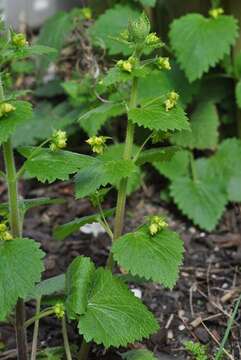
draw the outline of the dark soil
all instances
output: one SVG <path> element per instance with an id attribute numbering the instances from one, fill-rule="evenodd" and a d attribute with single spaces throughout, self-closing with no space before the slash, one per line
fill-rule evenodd
<path id="1" fill-rule="evenodd" d="M 217 231 L 208 234 L 195 228 L 186 218 L 182 218 L 174 206 L 161 206 L 158 193 L 153 187 L 138 192 L 132 195 L 128 202 L 125 232 L 134 229 L 143 222 L 144 217 L 151 214 L 162 213 L 166 214 L 171 227 L 180 233 L 185 243 L 186 253 L 179 280 L 172 292 L 154 284 L 132 284 L 131 286 L 141 291 L 143 301 L 152 309 L 160 323 L 160 331 L 147 341 L 145 346 L 154 351 L 160 359 L 189 359 L 188 355 L 184 350 L 183 343 L 187 340 L 199 341 L 208 346 L 210 354 L 214 353 L 224 334 L 234 303 L 241 291 L 241 239 L 240 208 L 233 206 L 227 210 Z M 65 198 L 65 204 L 33 209 L 27 214 L 24 230 L 24 235 L 39 241 L 46 254 L 44 279 L 63 273 L 73 258 L 79 255 L 90 256 L 97 265 L 104 265 L 106 260 L 110 243 L 108 237 L 102 234 L 97 237 L 80 232 L 71 236 L 64 241 L 55 241 L 52 236 L 52 230 L 55 226 L 69 221 L 77 217 L 85 216 L 94 212 L 88 200 L 74 201 L 72 185 L 65 183 L 45 187 L 31 188 L 25 193 L 25 197 L 39 197 L 48 196 Z M 39 350 L 43 350 L 47 347 L 57 347 L 63 345 L 59 321 L 55 318 L 46 318 L 40 321 Z M 3 347 L 0 359 L 16 359 L 14 332 L 13 326 L 1 324 L 0 331 L 0 343 Z M 233 326 L 226 348 L 230 359 L 241 359 L 241 341 L 240 312 Z M 105 354 L 103 348 L 93 346 L 90 359 L 121 359 L 113 349 Z M 81 340 L 77 335 L 74 326 L 70 325 L 68 329 L 71 342 L 79 347 Z M 27 317 L 34 315 L 34 301 L 27 304 Z M 0 184 L 0 193 L 4 199 L 6 195 L 5 188 Z M 110 201 L 105 207 L 114 206 L 114 193 Z M 28 338 L 31 343 L 32 328 L 29 329 Z M 140 343 L 135 347 L 142 347 Z"/>

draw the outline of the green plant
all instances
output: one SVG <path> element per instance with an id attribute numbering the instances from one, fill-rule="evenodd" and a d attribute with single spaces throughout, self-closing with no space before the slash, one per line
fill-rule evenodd
<path id="1" fill-rule="evenodd" d="M 189 341 L 184 344 L 185 345 L 185 349 L 190 352 L 195 360 L 208 360 L 207 351 L 206 346 L 202 345 L 199 343 L 195 343 L 191 341 Z"/>
<path id="2" fill-rule="evenodd" d="M 27 359 L 25 328 L 35 323 L 32 356 L 35 360 L 39 323 L 40 319 L 46 316 L 55 315 L 61 320 L 65 351 L 68 360 L 72 358 L 65 320 L 77 322 L 79 334 L 83 336 L 82 347 L 77 355 L 79 359 L 87 359 L 91 341 L 108 348 L 124 346 L 147 337 L 158 330 L 158 324 L 153 315 L 139 299 L 135 297 L 120 276 L 114 274 L 116 263 L 132 275 L 136 275 L 162 284 L 170 289 L 175 285 L 183 257 L 183 244 L 177 233 L 170 230 L 167 222 L 160 213 L 144 220 L 144 224 L 134 231 L 123 235 L 126 201 L 128 190 L 135 183 L 136 175 L 143 164 L 160 160 L 168 162 L 176 151 L 176 147 L 165 146 L 144 150 L 145 145 L 152 140 L 161 142 L 165 133 L 188 130 L 190 126 L 175 89 L 154 97 L 140 99 L 138 91 L 138 82 L 156 71 L 170 71 L 169 60 L 158 55 L 159 49 L 164 45 L 155 33 L 150 33 L 150 24 L 146 15 L 142 14 L 138 19 L 130 21 L 127 29 L 115 40 L 132 49 L 132 55 L 127 59 L 122 59 L 101 78 L 98 85 L 102 87 L 102 93 L 112 105 L 121 106 L 124 110 L 127 122 L 125 143 L 108 147 L 110 137 L 94 136 L 86 141 L 97 156 L 84 155 L 64 150 L 67 140 L 65 131 L 55 130 L 52 135 L 37 147 L 22 147 L 17 150 L 26 160 L 16 173 L 10 136 L 31 118 L 31 107 L 28 103 L 15 100 L 4 95 L 2 86 L 0 141 L 3 146 L 6 171 L 6 179 L 9 189 L 9 214 L 2 226 L 0 255 L 2 256 L 0 278 L 2 286 L 6 290 L 1 294 L 0 319 L 4 320 L 16 303 L 17 331 L 19 359 L 23 360 Z M 40 283 L 40 274 L 43 269 L 42 260 L 43 254 L 33 240 L 21 238 L 24 211 L 19 200 L 17 189 L 17 181 L 25 172 L 43 182 L 52 182 L 56 180 L 68 180 L 70 175 L 75 174 L 76 198 L 89 197 L 98 211 L 96 215 L 72 221 L 55 229 L 55 237 L 63 238 L 77 229 L 80 225 L 97 221 L 104 227 L 112 242 L 106 267 L 97 269 L 90 258 L 79 256 L 70 264 L 65 277 L 54 278 Z M 102 210 L 102 203 L 109 190 L 108 184 L 117 189 L 116 209 Z M 45 295 L 62 289 L 65 283 L 64 296 L 52 306 L 42 309 L 42 299 Z M 29 298 L 36 298 L 36 315 L 25 322 L 23 301 Z M 136 127 L 143 127 L 147 129 L 148 135 L 142 146 L 134 146 L 135 132 Z M 125 358 L 154 358 L 147 352 L 139 351 L 139 355 L 131 353 Z M 115 212 L 114 228 L 112 229 L 106 218 Z M 21 50 L 28 56 L 31 51 L 26 43 Z M 5 46 L 7 50 L 13 44 L 7 40 Z M 30 205 L 28 202 L 24 202 L 26 210 Z M 101 110 L 108 113 L 109 107 Z M 35 200 L 35 205 L 39 205 L 39 200 Z M 19 271 L 23 281 L 19 281 Z M 14 285 L 6 287 L 8 282 Z M 6 211 L 6 205 L 1 208 Z M 12 53 L 15 57 L 16 49 Z"/>

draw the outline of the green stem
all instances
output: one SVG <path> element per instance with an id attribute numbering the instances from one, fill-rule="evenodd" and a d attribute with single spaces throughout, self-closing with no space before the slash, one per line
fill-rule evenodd
<path id="1" fill-rule="evenodd" d="M 39 319 L 38 317 L 40 313 L 41 303 L 41 297 L 36 300 L 36 318 L 34 327 L 33 338 L 32 345 L 31 360 L 35 360 L 36 359 L 37 349 L 38 338 L 39 328 Z"/>
<path id="2" fill-rule="evenodd" d="M 22 226 L 19 208 L 18 191 L 18 184 L 16 178 L 16 169 L 15 164 L 12 144 L 10 139 L 3 144 L 4 161 L 6 170 L 6 178 L 8 189 L 9 216 L 12 236 L 15 238 L 20 238 L 22 234 Z M 16 328 L 16 338 L 18 358 L 20 360 L 28 360 L 27 341 L 26 333 L 24 325 L 25 321 L 25 309 L 24 302 L 21 298 L 17 302 L 15 310 Z M 4 101 L 4 92 L 1 80 L 0 78 L 0 101 Z"/>
<path id="3" fill-rule="evenodd" d="M 51 309 L 43 311 L 44 312 L 41 312 L 37 315 L 36 315 L 33 317 L 27 320 L 24 325 L 25 327 L 26 328 L 27 328 L 34 323 L 35 323 L 36 320 L 39 320 L 43 318 L 51 315 L 55 313 L 53 308 L 51 308 Z"/>
<path id="4" fill-rule="evenodd" d="M 62 319 L 62 331 L 64 343 L 64 345 L 66 357 L 67 360 L 72 360 L 72 357 L 69 343 L 67 330 L 66 321 L 65 315 Z"/>
<path id="5" fill-rule="evenodd" d="M 91 343 L 87 343 L 84 338 L 82 341 L 82 342 L 80 351 L 78 355 L 78 360 L 86 360 L 88 357 L 89 352 L 91 347 Z"/>
<path id="6" fill-rule="evenodd" d="M 194 157 L 192 152 L 190 152 L 190 162 L 191 176 L 193 181 L 196 182 L 197 182 L 198 179 L 196 169 Z"/>
<path id="7" fill-rule="evenodd" d="M 125 210 L 128 178 L 123 178 L 120 183 L 118 192 L 116 212 L 114 230 L 114 234 L 113 241 L 115 241 L 121 236 L 123 229 Z M 125 146 L 123 158 L 126 160 L 130 160 L 132 156 L 133 143 L 134 137 L 135 126 L 132 122 L 128 120 L 126 135 Z M 135 108 L 137 104 L 137 91 L 138 79 L 134 78 L 133 80 L 130 100 L 129 109 Z M 114 260 L 111 251 L 109 257 L 107 261 L 107 268 L 112 270 L 114 266 Z"/>

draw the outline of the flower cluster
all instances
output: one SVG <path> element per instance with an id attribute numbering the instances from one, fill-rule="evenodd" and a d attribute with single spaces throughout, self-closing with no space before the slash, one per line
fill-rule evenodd
<path id="1" fill-rule="evenodd" d="M 2 103 L 0 106 L 0 118 L 16 110 L 16 109 L 12 104 L 8 103 Z"/>
<path id="2" fill-rule="evenodd" d="M 59 130 L 55 130 L 52 135 L 50 148 L 52 152 L 53 151 L 57 151 L 56 150 L 65 148 L 67 144 L 67 136 L 65 131 Z"/>
<path id="3" fill-rule="evenodd" d="M 117 66 L 120 70 L 131 73 L 136 65 L 137 63 L 137 59 L 133 56 L 132 56 L 127 59 L 129 60 L 120 60 L 117 62 Z"/>
<path id="4" fill-rule="evenodd" d="M 22 48 L 29 44 L 28 43 L 26 39 L 26 36 L 22 33 L 16 33 L 18 34 L 13 34 L 12 37 L 12 41 L 13 45 L 19 48 Z"/>
<path id="5" fill-rule="evenodd" d="M 168 225 L 164 218 L 165 217 L 157 216 L 153 216 L 150 218 L 149 231 L 152 236 L 155 235 L 162 230 L 167 227 L 168 227 Z"/>
<path id="6" fill-rule="evenodd" d="M 83 15 L 84 19 L 89 20 L 93 19 L 92 18 L 92 9 L 88 7 L 85 7 L 81 9 L 81 14 Z"/>
<path id="7" fill-rule="evenodd" d="M 91 146 L 93 152 L 99 154 L 103 154 L 105 147 L 106 141 L 108 138 L 109 137 L 101 136 L 94 136 L 85 141 Z"/>
<path id="8" fill-rule="evenodd" d="M 64 317 L 65 313 L 65 308 L 63 303 L 56 303 L 54 307 L 54 312 L 55 314 L 58 319 L 62 319 Z"/>
<path id="9" fill-rule="evenodd" d="M 176 106 L 177 102 L 179 98 L 179 95 L 175 92 L 173 91 L 168 94 L 168 98 L 164 101 L 165 107 L 167 112 Z"/>
<path id="10" fill-rule="evenodd" d="M 216 19 L 225 12 L 224 11 L 222 8 L 214 8 L 209 11 L 209 15 L 213 18 Z"/>
<path id="11" fill-rule="evenodd" d="M 160 70 L 171 70 L 171 67 L 170 62 L 168 57 L 159 57 L 157 60 L 157 65 Z"/>
<path id="12" fill-rule="evenodd" d="M 12 240 L 13 238 L 6 224 L 4 223 L 0 223 L 0 240 L 5 241 Z"/>

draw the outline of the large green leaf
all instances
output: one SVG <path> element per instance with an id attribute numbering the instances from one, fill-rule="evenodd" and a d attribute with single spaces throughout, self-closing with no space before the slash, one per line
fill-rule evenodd
<path id="1" fill-rule="evenodd" d="M 234 43 L 238 33 L 238 29 L 237 22 L 234 17 L 222 15 L 215 19 L 211 18 L 207 18 L 199 14 L 192 13 L 184 16 L 174 21 L 171 26 L 170 37 L 171 45 L 175 52 L 179 63 L 190 81 L 193 81 L 199 78 L 213 66 L 217 64 L 225 55 L 229 53 L 231 47 Z"/>
<path id="2" fill-rule="evenodd" d="M 89 156 L 61 150 L 54 152 L 49 149 L 43 148 L 39 149 L 32 147 L 24 147 L 19 149 L 20 153 L 27 158 L 24 166 L 26 170 L 30 176 L 35 177 L 42 182 L 46 182 L 46 181 L 50 183 L 56 180 L 56 179 L 65 180 L 69 179 L 69 175 L 75 173 L 79 170 L 89 166 L 89 165 L 94 163 L 95 159 Z"/>
<path id="3" fill-rule="evenodd" d="M 114 257 L 118 264 L 133 275 L 137 275 L 164 285 L 165 287 L 172 288 L 176 283 L 178 276 L 179 268 L 182 262 L 184 249 L 182 241 L 175 232 L 168 230 L 162 230 L 154 236 L 151 235 L 147 226 L 145 226 L 132 233 L 129 233 L 119 238 L 112 246 L 112 250 Z"/>
<path id="4" fill-rule="evenodd" d="M 48 19 L 42 27 L 38 38 L 37 45 L 43 45 L 51 47 L 56 49 L 56 52 L 47 57 L 41 59 L 39 63 L 40 68 L 45 69 L 51 61 L 57 60 L 56 59 L 67 38 L 71 32 L 74 26 L 74 23 L 72 18 L 68 12 L 59 12 Z"/>
<path id="5" fill-rule="evenodd" d="M 12 101 L 11 103 L 16 109 L 16 110 L 0 118 L 0 144 L 8 140 L 9 137 L 14 133 L 17 128 L 18 127 L 31 119 L 32 115 L 32 107 L 30 103 L 23 101 Z"/>
<path id="6" fill-rule="evenodd" d="M 218 131 L 219 121 L 217 111 L 215 105 L 210 102 L 205 103 L 201 103 L 198 105 L 191 118 L 191 131 L 184 131 L 175 134 L 171 137 L 171 141 L 176 144 L 185 147 L 192 149 L 198 149 L 202 150 L 207 149 L 213 149 L 217 146 L 218 140 Z"/>
<path id="7" fill-rule="evenodd" d="M 102 186 L 106 186 L 108 184 L 114 185 L 119 184 L 119 181 L 123 178 L 131 176 L 136 170 L 135 164 L 130 160 L 106 160 L 99 158 L 95 158 L 90 164 L 85 167 L 77 174 L 75 178 L 76 184 L 76 194 L 77 198 L 81 198 L 94 193 L 98 189 Z"/>
<path id="8" fill-rule="evenodd" d="M 125 109 L 124 105 L 120 104 L 112 103 L 104 103 L 99 106 L 91 110 L 83 115 L 79 118 L 79 122 L 81 126 L 87 133 L 90 136 L 96 135 L 101 128 L 105 123 L 107 120 L 125 113 Z"/>
<path id="9" fill-rule="evenodd" d="M 44 253 L 39 249 L 39 245 L 34 241 L 29 239 L 13 239 L 15 240 L 6 241 L 0 243 L 0 286 L 1 289 L 0 294 L 0 321 L 4 320 L 16 303 L 18 298 L 25 299 L 33 290 L 36 283 L 40 281 L 41 273 L 44 269 L 42 260 Z"/>
<path id="10" fill-rule="evenodd" d="M 76 257 L 69 267 L 67 271 L 66 278 L 66 284 L 67 298 L 65 303 L 68 316 L 71 319 L 75 319 L 76 315 L 80 315 L 85 313 L 87 309 L 89 293 L 91 289 L 94 279 L 95 271 L 95 267 L 93 263 L 88 257 Z"/>
<path id="11" fill-rule="evenodd" d="M 62 240 L 73 233 L 79 231 L 82 226 L 96 222 L 99 222 L 101 217 L 100 214 L 94 214 L 92 215 L 86 216 L 81 218 L 77 218 L 70 222 L 59 226 L 54 229 L 54 234 L 53 232 L 54 237 L 58 240 Z M 103 211 L 103 212 L 106 218 L 107 217 L 113 215 L 114 211 L 113 209 L 109 209 L 111 210 L 107 210 Z"/>
<path id="12" fill-rule="evenodd" d="M 165 176 L 171 180 L 177 179 L 183 176 L 185 176 L 189 174 L 190 153 L 188 151 L 184 150 L 180 150 L 175 153 L 172 158 L 168 161 L 161 162 L 159 161 L 154 162 L 154 166 L 161 174 Z"/>
<path id="13" fill-rule="evenodd" d="M 160 130 L 164 131 L 171 130 L 189 130 L 189 125 L 188 120 L 184 111 L 182 107 L 178 105 L 172 109 L 168 111 L 166 111 L 164 102 L 166 97 L 162 96 L 152 101 L 148 101 L 144 102 L 142 106 L 129 111 L 128 116 L 131 121 L 139 125 L 152 130 Z"/>
<path id="14" fill-rule="evenodd" d="M 158 325 L 152 314 L 133 294 L 121 280 L 116 277 L 109 271 L 102 268 L 93 271 L 90 261 L 82 257 L 76 258 L 68 271 L 69 274 L 67 282 L 68 293 L 67 302 L 72 298 L 72 302 L 68 304 L 72 316 L 74 312 L 79 321 L 78 326 L 80 334 L 83 335 L 87 342 L 94 341 L 98 344 L 102 344 L 107 348 L 111 346 L 119 347 L 138 341 L 158 330 Z"/>
<path id="15" fill-rule="evenodd" d="M 151 351 L 144 349 L 140 349 L 136 350 L 132 350 L 127 352 L 123 354 L 122 355 L 121 353 L 122 359 L 129 360 L 157 360 L 157 359 Z"/>
<path id="16" fill-rule="evenodd" d="M 132 49 L 129 49 L 126 45 L 119 42 L 113 39 L 114 37 L 118 37 L 122 31 L 126 29 L 128 25 L 129 19 L 136 19 L 140 16 L 140 12 L 126 5 L 117 5 L 110 9 L 109 9 L 97 19 L 97 21 L 90 27 L 89 32 L 96 45 L 103 47 L 107 49 L 110 55 L 113 55 L 121 53 L 127 55 L 132 53 Z"/>
<path id="17" fill-rule="evenodd" d="M 197 225 L 206 230 L 210 231 L 214 229 L 218 223 L 225 209 L 225 207 L 228 201 L 228 197 L 224 187 L 223 180 L 222 178 L 213 176 L 211 163 L 206 159 L 196 160 L 194 165 L 196 172 L 196 179 L 186 176 L 174 179 L 170 187 L 172 196 L 179 209 Z"/>

